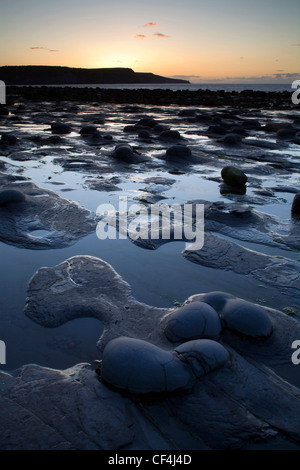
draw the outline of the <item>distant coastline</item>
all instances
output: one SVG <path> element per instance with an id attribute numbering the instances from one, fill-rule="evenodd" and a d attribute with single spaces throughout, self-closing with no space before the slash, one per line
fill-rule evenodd
<path id="1" fill-rule="evenodd" d="M 91 69 L 75 68 L 56 66 L 29 66 L 4 66 L 0 67 L 0 80 L 2 80 L 8 85 L 77 85 L 84 84 L 84 85 L 101 84 L 189 84 L 189 80 L 170 78 L 148 73 L 135 72 L 129 68 L 103 68 Z"/>

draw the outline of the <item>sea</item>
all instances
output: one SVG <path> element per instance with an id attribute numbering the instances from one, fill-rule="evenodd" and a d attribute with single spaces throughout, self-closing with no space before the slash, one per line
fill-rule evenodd
<path id="1" fill-rule="evenodd" d="M 171 90 L 175 91 L 182 90 L 188 90 L 192 91 L 203 90 L 218 91 L 223 90 L 226 92 L 240 92 L 246 90 L 269 92 L 293 92 L 292 83 L 278 84 L 263 84 L 247 83 L 243 84 L 239 83 L 238 84 L 230 83 L 206 83 L 160 84 L 139 84 L 141 83 L 133 84 L 91 84 L 47 85 L 51 87 L 73 87 L 84 88 L 88 87 L 91 88 L 114 89 L 126 89 L 130 90 L 135 89 L 148 89 L 152 90 L 159 89 Z"/>

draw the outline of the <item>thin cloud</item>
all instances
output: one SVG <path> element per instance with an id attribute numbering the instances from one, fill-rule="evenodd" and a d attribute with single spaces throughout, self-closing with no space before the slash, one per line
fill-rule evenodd
<path id="1" fill-rule="evenodd" d="M 157 26 L 157 24 L 153 22 L 149 22 L 145 24 L 144 27 L 153 26 Z"/>
<path id="2" fill-rule="evenodd" d="M 48 47 L 40 46 L 33 46 L 35 47 L 30 47 L 31 50 L 45 50 L 51 52 L 59 52 L 59 50 L 53 49 L 49 49 Z"/>
<path id="3" fill-rule="evenodd" d="M 291 44 L 291 46 L 296 47 L 300 47 L 300 43 L 296 44 Z"/>
<path id="4" fill-rule="evenodd" d="M 201 76 L 197 75 L 174 75 L 170 78 L 182 79 L 186 79 L 187 80 L 191 79 L 192 80 L 197 79 L 201 79 Z"/>
<path id="5" fill-rule="evenodd" d="M 271 84 L 274 80 L 279 81 L 277 80 L 285 81 L 289 82 L 300 78 L 300 73 L 293 73 L 279 72 L 272 74 L 268 75 L 252 76 L 240 76 L 230 77 L 228 76 L 224 79 L 232 82 L 233 81 L 238 81 L 238 82 L 242 81 L 248 83 L 258 83 L 264 80 L 267 84 L 267 79 Z M 216 79 L 217 82 L 220 79 Z"/>
<path id="6" fill-rule="evenodd" d="M 161 33 L 157 32 L 153 34 L 154 37 L 161 38 L 170 38 L 171 36 L 163 34 L 164 33 Z"/>
<path id="7" fill-rule="evenodd" d="M 147 36 L 142 34 L 137 34 L 139 35 L 135 35 L 134 38 L 137 39 L 143 39 L 147 38 Z"/>
<path id="8" fill-rule="evenodd" d="M 293 79 L 300 78 L 300 73 L 276 73 L 274 75 L 276 79 Z"/>

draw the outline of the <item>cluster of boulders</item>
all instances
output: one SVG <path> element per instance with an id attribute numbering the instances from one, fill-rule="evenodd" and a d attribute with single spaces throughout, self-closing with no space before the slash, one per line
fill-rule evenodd
<path id="1" fill-rule="evenodd" d="M 198 378 L 224 365 L 229 359 L 230 355 L 226 348 L 219 342 L 221 333 L 224 328 L 228 329 L 239 335 L 251 338 L 266 338 L 272 334 L 273 326 L 270 318 L 264 309 L 250 302 L 236 298 L 232 295 L 222 292 L 212 292 L 203 296 L 202 301 L 193 301 L 167 314 L 162 318 L 161 323 L 164 333 L 168 340 L 177 344 L 171 352 L 164 350 L 157 346 L 145 341 L 134 338 L 120 337 L 112 340 L 105 346 L 99 372 L 102 379 L 112 386 L 134 393 L 144 394 L 173 392 L 191 389 Z"/>

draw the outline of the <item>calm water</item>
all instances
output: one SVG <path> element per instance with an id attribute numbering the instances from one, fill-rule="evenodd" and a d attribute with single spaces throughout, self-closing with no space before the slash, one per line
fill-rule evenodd
<path id="1" fill-rule="evenodd" d="M 65 368 L 79 362 L 92 362 L 98 355 L 96 344 L 102 332 L 101 322 L 92 318 L 74 320 L 58 328 L 46 329 L 34 323 L 24 315 L 28 281 L 41 266 L 53 266 L 75 255 L 89 255 L 101 258 L 109 263 L 131 286 L 135 297 L 142 302 L 159 307 L 171 308 L 175 302 L 183 302 L 189 295 L 216 290 L 227 291 L 255 302 L 273 306 L 278 293 L 249 278 L 245 291 L 245 277 L 236 274 L 204 267 L 187 261 L 181 254 L 186 245 L 182 241 L 164 245 L 156 251 L 141 249 L 128 240 L 99 240 L 94 232 L 68 248 L 45 250 L 27 250 L 0 243 L 0 313 L 1 317 L 0 339 L 5 341 L 7 346 L 7 365 L 0 368 L 12 370 L 26 363 L 35 363 L 54 368 Z M 0 160 L 9 164 L 7 172 L 11 174 L 23 174 L 41 187 L 58 192 L 61 197 L 73 200 L 95 213 L 98 205 L 104 202 L 117 203 L 120 192 L 100 192 L 89 189 L 84 181 L 91 176 L 88 171 L 65 171 L 54 159 L 58 156 L 54 148 L 45 146 L 31 150 L 44 153 L 39 159 L 23 162 L 0 155 Z M 194 172 L 174 177 L 165 170 L 144 170 L 139 168 L 121 176 L 119 187 L 123 190 L 122 194 L 132 200 L 136 197 L 143 197 L 144 191 L 158 191 L 158 187 L 146 185 L 143 180 L 150 176 L 171 177 L 177 179 L 174 184 L 162 190 L 168 204 L 196 199 L 215 201 L 225 200 L 220 193 L 219 184 L 206 176 L 218 177 L 221 168 L 201 164 Z M 161 152 L 162 144 L 155 141 L 151 144 L 141 144 L 136 136 L 124 136 L 123 128 L 126 121 L 137 117 L 125 115 L 121 105 L 102 106 L 80 105 L 77 114 L 70 113 L 67 118 L 75 126 L 80 126 L 83 121 L 102 113 L 106 119 L 102 129 L 113 136 L 112 149 L 118 141 L 126 139 L 136 146 L 142 146 L 142 151 L 152 157 Z M 196 151 L 199 147 L 205 151 L 215 150 L 219 152 L 218 143 L 198 134 L 200 124 L 196 127 L 176 117 L 180 108 L 162 107 L 158 112 L 145 105 L 145 112 L 157 119 L 164 121 L 186 135 L 188 145 Z M 85 148 L 77 131 L 69 135 L 65 148 L 69 148 L 69 156 L 91 157 L 99 151 L 93 147 Z M 26 136 L 33 134 L 50 135 L 49 126 L 41 122 L 32 122 L 29 117 L 20 122 L 15 122 L 13 130 Z M 280 194 L 284 200 L 279 204 L 259 206 L 256 208 L 286 220 L 289 216 L 293 194 Z M 279 184 L 299 184 L 298 174 L 269 179 L 267 186 Z M 299 254 L 272 248 L 268 253 L 296 259 Z M 299 159 L 299 149 L 289 147 L 287 159 Z M 249 248 L 267 252 L 265 245 L 248 244 Z M 53 112 L 52 103 L 43 104 L 43 112 Z M 260 119 L 263 124 L 271 116 L 261 113 Z M 0 126 L 0 132 L 5 130 L 5 126 Z M 261 182 L 265 187 L 266 183 L 262 178 Z M 106 178 L 117 176 L 113 173 Z"/>
<path id="2" fill-rule="evenodd" d="M 229 92 L 235 91 L 240 92 L 244 90 L 248 90 L 270 92 L 274 92 L 295 91 L 291 88 L 292 83 L 284 84 L 255 84 L 249 83 L 243 84 L 221 83 L 192 83 L 188 84 L 98 84 L 66 85 L 47 85 L 53 87 L 61 86 L 85 88 L 86 87 L 108 89 L 149 89 L 153 90 L 157 89 L 174 90 L 172 91 L 185 90 L 196 91 L 200 89 L 205 90 L 217 91 L 222 90 Z"/>

